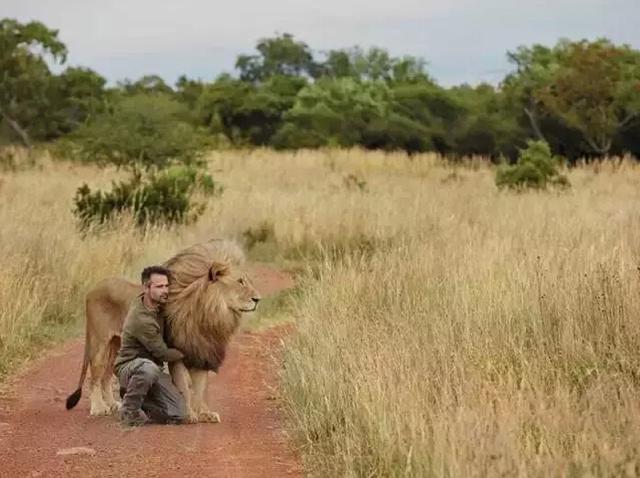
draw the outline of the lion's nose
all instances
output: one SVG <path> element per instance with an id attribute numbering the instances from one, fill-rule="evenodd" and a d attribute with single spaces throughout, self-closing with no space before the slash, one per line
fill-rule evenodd
<path id="1" fill-rule="evenodd" d="M 257 305 L 260 301 L 262 299 L 254 297 L 253 299 L 252 297 L 252 301 Z"/>

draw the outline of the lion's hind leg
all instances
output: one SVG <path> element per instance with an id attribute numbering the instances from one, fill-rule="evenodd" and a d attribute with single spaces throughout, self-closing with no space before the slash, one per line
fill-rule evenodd
<path id="1" fill-rule="evenodd" d="M 120 336 L 113 336 L 109 341 L 105 355 L 106 357 L 105 366 L 101 381 L 103 397 L 105 403 L 110 412 L 114 413 L 119 411 L 121 407 L 121 403 L 114 398 L 114 364 L 116 356 L 120 347 L 121 341 Z"/>
<path id="2" fill-rule="evenodd" d="M 199 422 L 218 423 L 221 421 L 219 414 L 210 410 L 206 402 L 206 394 L 208 386 L 208 371 L 199 369 L 190 369 L 190 373 L 193 384 L 192 395 L 192 407 L 196 414 Z"/>
<path id="3" fill-rule="evenodd" d="M 107 351 L 105 345 L 97 346 L 97 348 L 90 359 L 91 378 L 90 376 L 90 415 L 95 416 L 103 416 L 111 414 L 110 408 L 104 400 L 103 383 L 107 361 Z"/>

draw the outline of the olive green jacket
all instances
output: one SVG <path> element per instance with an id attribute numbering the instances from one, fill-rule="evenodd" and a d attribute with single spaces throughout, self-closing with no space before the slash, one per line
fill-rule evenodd
<path id="1" fill-rule="evenodd" d="M 183 355 L 179 350 L 168 347 L 164 340 L 165 326 L 165 316 L 160 312 L 146 308 L 142 300 L 142 294 L 133 300 L 125 320 L 122 335 L 121 347 L 114 363 L 116 374 L 122 365 L 136 358 L 145 358 L 151 360 L 161 367 L 165 361 L 170 362 L 183 359 Z"/>

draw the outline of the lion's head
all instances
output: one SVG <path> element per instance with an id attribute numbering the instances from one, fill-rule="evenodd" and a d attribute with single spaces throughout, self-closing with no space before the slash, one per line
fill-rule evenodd
<path id="1" fill-rule="evenodd" d="M 221 290 L 220 296 L 223 297 L 228 308 L 235 312 L 239 313 L 252 312 L 256 310 L 258 304 L 261 299 L 260 295 L 253 285 L 250 279 L 246 274 L 232 271 L 227 272 L 217 277 L 218 286 Z"/>
<path id="2" fill-rule="evenodd" d="M 185 362 L 186 366 L 216 370 L 224 358 L 227 343 L 239 325 L 242 314 L 256 309 L 260 296 L 248 277 L 240 269 L 245 260 L 242 251 L 234 242 L 220 240 L 216 240 L 193 246 L 177 254 L 164 264 L 171 270 L 169 298 L 166 308 L 168 319 L 168 341 L 185 354 Z"/>

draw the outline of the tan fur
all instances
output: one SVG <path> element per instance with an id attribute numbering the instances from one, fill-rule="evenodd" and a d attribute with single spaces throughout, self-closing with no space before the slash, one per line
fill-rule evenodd
<path id="1" fill-rule="evenodd" d="M 171 271 L 168 307 L 168 342 L 185 354 L 184 364 L 177 362 L 170 367 L 174 383 L 185 396 L 189 421 L 219 421 L 219 415 L 209 411 L 204 398 L 207 386 L 207 369 L 214 371 L 223 360 L 228 342 L 238 327 L 243 313 L 254 310 L 260 297 L 250 281 L 239 269 L 245 259 L 240 248 L 232 242 L 216 240 L 193 246 L 180 252 L 165 264 Z M 112 394 L 113 365 L 120 343 L 121 330 L 130 302 L 142 291 L 141 286 L 120 278 L 103 280 L 86 295 L 87 316 L 85 354 L 78 390 L 67 401 L 67 408 L 72 408 L 79 398 L 87 367 L 91 367 L 91 415 L 105 415 L 117 410 L 119 406 Z"/>

